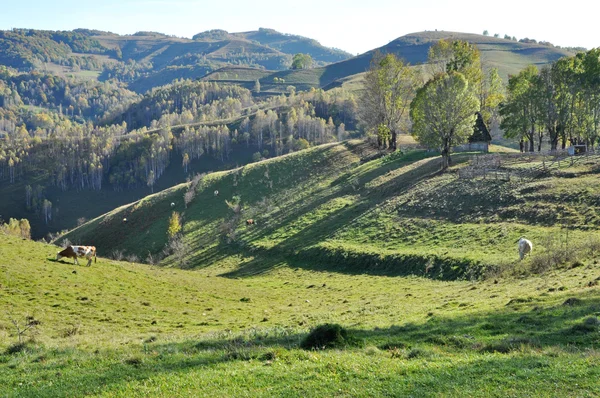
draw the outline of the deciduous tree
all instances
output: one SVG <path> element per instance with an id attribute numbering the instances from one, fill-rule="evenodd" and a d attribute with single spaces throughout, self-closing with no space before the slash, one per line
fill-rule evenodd
<path id="1" fill-rule="evenodd" d="M 390 140 L 389 147 L 393 150 L 397 150 L 397 134 L 408 123 L 408 112 L 411 101 L 421 80 L 418 70 L 400 60 L 393 54 L 377 54 L 372 61 L 370 69 L 365 76 L 363 93 L 359 100 L 359 116 L 365 128 L 378 135 L 380 146 L 385 146 L 389 134 Z"/>
<path id="2" fill-rule="evenodd" d="M 475 114 L 479 109 L 479 101 L 470 88 L 467 80 L 459 71 L 439 74 L 418 91 L 410 107 L 410 114 L 413 125 L 412 134 L 419 142 L 430 147 L 438 147 L 442 155 L 442 170 L 447 169 L 450 163 L 450 151 L 452 146 L 464 143 L 473 132 L 473 127 L 475 120 Z"/>

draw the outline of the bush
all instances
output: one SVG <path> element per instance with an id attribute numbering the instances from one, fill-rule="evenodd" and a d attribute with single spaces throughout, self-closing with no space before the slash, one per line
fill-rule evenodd
<path id="1" fill-rule="evenodd" d="M 356 339 L 348 330 L 337 324 L 325 324 L 317 327 L 310 332 L 301 343 L 301 347 L 304 349 L 314 349 L 314 350 L 330 348 L 342 348 L 347 346 L 356 344 Z"/>

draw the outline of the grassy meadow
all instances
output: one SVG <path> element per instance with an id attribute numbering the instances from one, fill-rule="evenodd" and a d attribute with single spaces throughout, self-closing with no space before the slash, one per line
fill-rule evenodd
<path id="1" fill-rule="evenodd" d="M 600 272 L 597 264 L 549 272 L 541 276 L 479 281 L 441 281 L 415 277 L 390 277 L 311 270 L 282 260 L 268 273 L 243 277 L 229 276 L 245 258 L 231 255 L 210 267 L 192 271 L 112 261 L 101 258 L 89 268 L 52 260 L 57 247 L 0 235 L 1 264 L 0 315 L 0 396 L 354 396 L 588 396 L 600 394 L 598 339 L 600 304 L 596 282 Z M 312 351 L 298 348 L 310 328 L 322 323 L 340 323 L 358 339 L 355 345 L 336 350 Z M 19 345 L 13 320 L 26 325 L 28 316 L 35 320 L 36 326 L 23 334 L 24 345 Z"/>
<path id="2" fill-rule="evenodd" d="M 361 140 L 329 144 L 228 171 L 213 173 L 118 208 L 79 227 L 59 239 L 97 246 L 100 258 L 90 267 L 72 265 L 72 260 L 55 262 L 56 246 L 0 235 L 0 396 L 315 396 L 363 397 L 380 396 L 600 396 L 599 368 L 600 314 L 599 215 L 600 169 L 591 157 L 538 177 L 503 181 L 459 178 L 457 173 L 475 154 L 455 154 L 450 172 L 439 173 L 440 160 L 436 153 L 419 150 L 407 137 L 401 137 L 404 153 L 379 153 Z M 340 324 L 352 338 L 340 347 L 325 350 L 300 348 L 309 332 L 322 324 Z M 167 230 L 172 212 L 180 212 L 184 226 L 179 240 L 169 242 Z M 515 241 L 523 234 L 534 242 L 533 255 L 519 263 Z M 137 258 L 157 265 L 135 263 Z"/>

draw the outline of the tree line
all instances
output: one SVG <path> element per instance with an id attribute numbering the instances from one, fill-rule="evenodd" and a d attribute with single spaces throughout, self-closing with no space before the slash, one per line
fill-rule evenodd
<path id="1" fill-rule="evenodd" d="M 523 139 L 528 145 L 528 151 L 540 150 L 545 137 L 549 143 L 551 150 L 557 150 L 559 146 L 564 149 L 569 143 L 581 143 L 593 147 L 598 144 L 600 136 L 600 49 L 593 49 L 573 56 L 562 58 L 551 65 L 540 70 L 533 66 L 529 66 L 518 74 L 509 78 L 507 100 L 499 109 L 503 118 L 501 126 L 506 136 Z"/>
<path id="2" fill-rule="evenodd" d="M 507 138 L 516 138 L 525 143 L 528 151 L 541 150 L 545 138 L 553 151 L 570 144 L 597 145 L 600 138 L 600 49 L 595 49 L 569 57 L 565 57 L 540 70 L 531 65 L 509 79 L 506 87 L 495 69 L 483 70 L 479 52 L 475 46 L 467 42 L 456 40 L 441 40 L 430 48 L 428 62 L 424 68 L 417 68 L 407 64 L 392 54 L 376 54 L 365 77 L 364 89 L 359 101 L 359 114 L 362 127 L 377 138 L 378 146 L 395 150 L 398 131 L 410 132 L 421 144 L 440 150 L 442 157 L 442 169 L 449 167 L 451 148 L 475 137 L 485 137 L 494 126 L 499 126 Z"/>

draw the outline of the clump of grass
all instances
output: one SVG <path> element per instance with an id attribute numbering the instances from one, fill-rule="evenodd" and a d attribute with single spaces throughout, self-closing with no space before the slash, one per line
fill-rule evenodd
<path id="1" fill-rule="evenodd" d="M 505 354 L 528 347 L 538 347 L 539 344 L 531 339 L 523 337 L 510 337 L 499 341 L 493 342 L 483 345 L 480 349 L 481 352 L 488 352 L 492 353 L 496 352 Z"/>
<path id="2" fill-rule="evenodd" d="M 564 301 L 562 305 L 565 306 L 574 306 L 578 305 L 582 303 L 582 300 L 572 297 Z"/>
<path id="3" fill-rule="evenodd" d="M 580 323 L 576 324 L 571 328 L 570 327 L 569 333 L 579 333 L 584 334 L 597 332 L 600 327 L 600 320 L 596 317 L 592 316 L 587 318 Z"/>
<path id="4" fill-rule="evenodd" d="M 135 357 L 130 357 L 125 359 L 124 362 L 125 364 L 137 367 L 141 366 L 143 363 L 143 362 L 142 358 L 134 356 Z"/>
<path id="5" fill-rule="evenodd" d="M 406 354 L 406 358 L 409 359 L 413 359 L 430 356 L 430 352 L 421 348 L 414 348 L 409 350 Z"/>
<path id="6" fill-rule="evenodd" d="M 9 345 L 5 351 L 6 355 L 13 355 L 25 351 L 28 346 L 29 345 L 25 342 L 19 342 Z"/>
<path id="7" fill-rule="evenodd" d="M 323 324 L 313 329 L 305 338 L 301 343 L 301 347 L 305 349 L 311 349 L 315 350 L 333 348 L 342 348 L 357 344 L 357 339 L 346 329 L 338 324 Z"/>
<path id="8" fill-rule="evenodd" d="M 80 325 L 74 325 L 76 326 L 71 326 L 62 331 L 61 335 L 62 335 L 63 338 L 71 337 L 76 335 L 79 333 L 80 329 Z"/>

